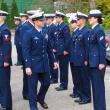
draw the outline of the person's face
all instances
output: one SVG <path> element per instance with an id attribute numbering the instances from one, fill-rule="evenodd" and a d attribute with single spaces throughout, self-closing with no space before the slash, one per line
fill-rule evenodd
<path id="1" fill-rule="evenodd" d="M 56 23 L 60 23 L 62 21 L 62 17 L 58 16 L 56 16 Z"/>
<path id="2" fill-rule="evenodd" d="M 15 25 L 18 25 L 20 22 L 20 20 L 15 20 Z"/>
<path id="3" fill-rule="evenodd" d="M 77 25 L 80 26 L 84 25 L 86 22 L 86 20 L 82 18 L 81 18 L 77 20 Z"/>
<path id="4" fill-rule="evenodd" d="M 46 18 L 46 24 L 49 25 L 53 22 L 52 18 Z"/>
<path id="5" fill-rule="evenodd" d="M 44 26 L 44 22 L 45 24 L 44 20 L 37 20 L 33 22 L 36 24 L 35 25 L 39 27 L 39 28 L 43 28 Z"/>
<path id="6" fill-rule="evenodd" d="M 71 23 L 72 30 L 73 29 L 77 28 L 77 23 L 75 22 L 73 23 Z"/>
<path id="7" fill-rule="evenodd" d="M 92 25 L 96 24 L 97 22 L 97 18 L 93 17 L 90 17 L 89 20 L 89 24 Z"/>
<path id="8" fill-rule="evenodd" d="M 0 16 L 0 22 L 3 22 L 4 21 L 6 17 L 4 16 Z"/>
<path id="9" fill-rule="evenodd" d="M 21 18 L 21 22 L 24 22 L 28 19 L 24 16 L 22 17 Z"/>

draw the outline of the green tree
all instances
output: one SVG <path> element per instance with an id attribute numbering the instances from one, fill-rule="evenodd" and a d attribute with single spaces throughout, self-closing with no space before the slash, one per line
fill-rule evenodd
<path id="1" fill-rule="evenodd" d="M 16 2 L 16 0 L 13 0 L 12 4 L 11 8 L 12 6 L 11 11 L 11 28 L 14 28 L 15 26 L 13 20 L 14 20 L 14 16 L 18 16 L 19 15 L 18 8 Z"/>
<path id="2" fill-rule="evenodd" d="M 107 3 L 107 2 L 106 2 L 102 0 L 103 1 L 96 2 L 97 8 L 101 10 L 105 16 L 106 15 L 107 15 L 109 11 L 110 11 L 108 6 Z M 110 2 L 108 2 L 108 3 L 109 3 Z"/>
<path id="3" fill-rule="evenodd" d="M 108 15 L 104 17 L 104 21 L 102 25 L 105 31 L 106 30 L 110 28 L 110 12 Z"/>
<path id="4" fill-rule="evenodd" d="M 110 28 L 110 0 L 96 0 L 96 8 L 101 10 L 103 14 L 104 20 L 103 24 L 102 25 L 105 30 L 109 28 Z"/>
<path id="5" fill-rule="evenodd" d="M 108 10 L 110 11 L 110 0 L 96 0 L 96 5 L 97 7 L 101 5 L 105 4 Z M 103 8 L 105 7 L 100 7 Z"/>
<path id="6" fill-rule="evenodd" d="M 2 0 L 1 6 L 1 10 L 8 11 L 8 9 L 7 4 L 3 1 L 5 0 Z"/>
<path id="7" fill-rule="evenodd" d="M 8 12 L 8 8 L 7 3 L 4 2 L 4 0 L 2 0 L 1 6 L 1 10 Z M 7 16 L 6 20 L 6 24 L 10 27 L 10 16 Z"/>
<path id="8" fill-rule="evenodd" d="M 53 2 L 56 2 L 58 0 L 53 0 Z"/>

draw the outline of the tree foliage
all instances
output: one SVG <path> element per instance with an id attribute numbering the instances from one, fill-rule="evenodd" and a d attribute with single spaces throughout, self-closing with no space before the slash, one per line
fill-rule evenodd
<path id="1" fill-rule="evenodd" d="M 11 8 L 12 6 L 11 11 L 11 17 L 10 15 L 11 19 L 10 17 L 11 21 L 11 28 L 15 27 L 14 26 L 14 21 L 13 23 L 14 19 L 14 16 L 18 16 L 19 14 L 17 5 L 15 0 L 13 0 L 12 4 Z"/>
<path id="2" fill-rule="evenodd" d="M 14 17 L 15 16 L 19 15 L 18 14 L 18 8 L 15 0 L 13 0 L 11 8 L 11 12 L 9 9 L 7 3 L 3 0 L 2 1 L 1 6 L 1 10 L 8 12 L 9 14 L 6 19 L 6 24 L 10 27 L 8 28 L 13 28 L 14 26 L 14 21 L 13 23 Z"/>
<path id="3" fill-rule="evenodd" d="M 109 28 L 110 28 L 110 0 L 96 0 L 96 8 L 101 10 L 103 14 L 104 20 L 103 25 L 102 25 L 105 30 Z"/>
<path id="4" fill-rule="evenodd" d="M 6 4 L 4 0 L 2 0 L 1 6 L 1 10 L 8 12 L 8 8 L 7 3 Z M 10 25 L 10 16 L 8 15 L 6 19 L 6 24 L 9 25 Z"/>

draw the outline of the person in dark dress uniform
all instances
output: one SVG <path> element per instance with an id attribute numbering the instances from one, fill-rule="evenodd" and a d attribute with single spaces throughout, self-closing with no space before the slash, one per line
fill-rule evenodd
<path id="1" fill-rule="evenodd" d="M 11 46 L 11 33 L 9 29 L 5 23 L 6 15 L 7 17 L 8 13 L 4 11 L 0 10 L 0 102 L 1 106 L 0 110 L 12 110 L 12 97 L 10 84 L 11 70 L 10 66 L 12 65 L 11 54 L 12 47 Z"/>
<path id="2" fill-rule="evenodd" d="M 84 62 L 86 59 L 86 51 L 85 46 L 86 48 L 85 44 L 86 45 L 85 41 L 86 41 L 89 35 L 89 30 L 86 25 L 86 20 L 87 22 L 88 16 L 86 14 L 79 12 L 77 12 L 77 24 L 79 27 L 79 29 L 76 40 L 75 45 L 74 52 L 73 50 L 74 54 L 73 52 L 75 58 L 74 59 L 74 64 L 77 68 L 78 69 L 78 73 L 79 77 L 78 75 L 79 79 L 80 77 L 79 82 L 80 80 L 79 85 L 79 99 L 77 99 L 74 101 L 80 104 L 86 104 L 91 102 L 91 90 L 90 81 L 88 68 L 89 67 L 85 66 Z"/>
<path id="3" fill-rule="evenodd" d="M 70 22 L 71 24 L 72 29 L 74 29 L 73 33 L 72 31 L 71 39 L 72 43 L 71 44 L 70 60 L 70 65 L 72 76 L 73 81 L 73 85 L 74 85 L 72 94 L 70 94 L 70 97 L 75 98 L 79 97 L 79 81 L 78 70 L 76 66 L 73 64 L 75 64 L 74 60 L 75 61 L 74 53 L 76 40 L 77 39 L 77 35 L 79 30 L 79 27 L 77 25 L 77 17 L 73 17 Z"/>
<path id="4" fill-rule="evenodd" d="M 20 49 L 21 45 L 20 43 L 19 45 L 20 41 L 20 35 L 19 28 L 21 25 L 21 18 L 20 17 L 16 17 L 15 15 L 14 20 L 16 26 L 15 33 L 14 43 L 16 47 L 17 55 L 17 63 L 14 65 L 18 66 L 22 65 L 22 60 L 21 51 L 21 47 Z"/>
<path id="5" fill-rule="evenodd" d="M 53 19 L 54 21 L 55 14 L 45 14 L 46 22 L 46 27 L 51 44 L 52 48 L 53 51 L 54 41 L 54 34 L 56 29 L 56 25 L 54 24 L 53 23 Z M 52 64 L 52 62 L 49 62 L 50 66 L 50 70 L 51 80 L 51 84 L 59 83 L 58 82 L 58 69 L 54 70 Z M 56 54 L 55 53 L 55 55 L 56 55 Z"/>
<path id="6" fill-rule="evenodd" d="M 61 12 L 57 11 L 56 12 L 56 21 L 57 25 L 56 28 L 56 32 L 54 34 L 54 46 L 53 51 L 56 55 L 56 57 L 59 63 L 60 75 L 60 85 L 54 89 L 56 89 L 56 91 L 60 91 L 67 90 L 68 88 L 68 72 L 69 60 L 70 48 L 70 44 L 71 40 L 70 42 L 71 39 L 70 30 L 69 28 L 63 20 L 64 20 L 65 14 Z"/>
<path id="7" fill-rule="evenodd" d="M 23 71 L 23 90 L 22 91 L 23 99 L 26 100 L 28 99 L 28 87 L 27 80 L 27 76 L 25 72 L 24 63 L 23 54 L 22 56 L 22 51 L 20 51 L 21 53 L 20 52 L 22 59 L 22 63 L 23 69 L 22 67 Z M 20 38 L 20 50 L 22 50 L 22 45 L 23 35 L 25 32 L 24 26 L 27 22 L 28 18 L 28 14 L 22 13 L 20 13 L 21 21 L 21 25 L 19 26 Z"/>
<path id="8" fill-rule="evenodd" d="M 106 110 L 106 106 L 105 91 L 105 85 L 104 81 L 106 66 L 106 49 L 105 38 L 105 34 L 100 24 L 102 24 L 102 14 L 100 10 L 91 10 L 89 14 L 89 22 L 92 27 L 91 32 L 90 30 L 90 34 L 88 38 L 87 43 L 88 44 L 87 49 L 86 49 L 88 53 L 87 56 L 87 61 L 85 63 L 88 65 L 89 69 L 89 74 L 91 79 L 92 87 L 93 96 L 94 110 Z"/>
<path id="9" fill-rule="evenodd" d="M 23 39 L 23 55 L 25 63 L 25 67 L 26 73 L 28 77 L 28 84 L 29 96 L 29 100 L 30 110 L 38 110 L 37 103 L 38 101 L 42 107 L 46 109 L 48 108 L 48 106 L 45 101 L 45 97 L 47 92 L 50 85 L 50 75 L 49 70 L 50 72 L 49 65 L 49 58 L 53 64 L 53 68 L 56 69 L 58 68 L 58 64 L 56 62 L 54 54 L 53 54 L 50 41 L 48 37 L 47 31 L 43 30 L 44 24 L 44 17 L 42 13 L 36 13 L 31 17 L 35 25 L 35 28 L 33 28 L 24 34 Z M 37 92 L 38 81 L 42 82 L 41 83 L 41 84 L 38 94 L 36 94 Z"/>

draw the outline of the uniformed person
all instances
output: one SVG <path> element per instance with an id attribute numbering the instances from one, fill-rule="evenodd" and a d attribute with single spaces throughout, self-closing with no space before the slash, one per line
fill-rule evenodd
<path id="1" fill-rule="evenodd" d="M 26 20 L 25 23 L 23 23 L 21 31 L 21 37 L 23 38 L 24 35 L 27 31 L 32 29 L 33 27 L 34 29 L 34 25 L 32 19 L 33 18 L 30 18 L 33 14 L 38 12 L 41 10 L 31 10 L 27 11 L 27 14 L 24 14 L 24 17 L 27 17 L 28 15 L 28 19 L 27 20 L 25 19 Z M 23 71 L 24 75 L 23 82 L 24 82 L 23 87 L 23 98 L 27 100 L 28 98 L 28 89 L 27 76 L 25 72 L 25 64 L 24 66 L 25 61 L 24 63 L 24 57 L 23 60 Z M 23 15 L 22 14 L 22 16 L 23 16 Z M 27 16 L 25 16 L 25 15 L 26 15 Z"/>
<path id="2" fill-rule="evenodd" d="M 17 55 L 17 63 L 14 65 L 18 66 L 22 65 L 22 60 L 21 51 L 21 47 L 20 49 L 21 45 L 20 38 L 20 34 L 19 29 L 21 25 L 21 18 L 20 17 L 16 17 L 15 15 L 14 20 L 14 22 L 16 26 L 15 33 L 14 43 L 16 47 Z"/>
<path id="3" fill-rule="evenodd" d="M 28 14 L 22 13 L 20 13 L 21 20 L 21 24 L 22 24 L 20 29 L 21 31 L 20 35 L 21 33 L 20 38 L 21 36 L 21 42 L 22 44 L 22 39 L 24 32 L 23 31 L 25 30 L 22 29 L 25 23 L 27 23 L 28 19 Z"/>
<path id="4" fill-rule="evenodd" d="M 89 14 L 89 22 L 92 27 L 92 29 L 90 33 L 90 36 L 88 38 L 88 49 L 87 47 L 88 54 L 87 56 L 88 60 L 84 63 L 88 64 L 89 68 L 90 69 L 89 74 L 91 78 L 92 88 L 93 94 L 94 110 L 106 110 L 105 92 L 105 87 L 104 80 L 106 65 L 106 53 L 105 38 L 105 34 L 100 24 L 102 24 L 102 14 L 100 10 L 91 10 Z"/>
<path id="5" fill-rule="evenodd" d="M 21 15 L 21 19 L 22 23 L 20 34 L 21 32 L 20 36 L 22 41 L 24 35 L 27 31 L 32 29 L 33 27 L 34 29 L 34 25 L 32 19 L 29 17 L 31 16 L 35 13 L 41 11 L 39 10 L 31 10 L 27 11 L 27 14 L 22 14 L 24 13 L 19 14 Z M 25 72 L 24 59 L 25 58 L 22 58 L 23 66 L 23 93 L 22 91 L 23 95 L 23 99 L 27 100 L 28 98 L 28 89 L 27 76 Z"/>
<path id="6" fill-rule="evenodd" d="M 1 109 L 8 110 L 12 110 L 12 97 L 11 92 L 10 81 L 11 71 L 10 66 L 12 65 L 11 54 L 11 35 L 10 31 L 5 23 L 6 15 L 7 17 L 8 13 L 4 11 L 0 10 L 0 101 L 1 107 L 0 109 L 3 110 Z"/>
<path id="7" fill-rule="evenodd" d="M 54 21 L 55 14 L 45 14 L 46 22 L 46 27 L 48 34 L 52 47 L 53 49 L 54 43 L 54 34 L 56 29 L 56 25 L 54 24 L 53 23 L 53 19 Z M 58 82 L 58 69 L 54 70 L 52 64 L 52 62 L 49 62 L 50 66 L 50 70 L 51 80 L 51 84 L 59 83 Z"/>
<path id="8" fill-rule="evenodd" d="M 23 54 L 22 56 L 22 51 L 20 51 L 21 53 L 22 59 L 23 73 L 23 90 L 22 91 L 23 99 L 26 100 L 28 99 L 28 87 L 27 80 L 27 76 L 25 72 L 24 63 Z M 20 50 L 22 50 L 22 43 L 23 35 L 26 31 L 24 27 L 26 26 L 24 26 L 27 22 L 28 18 L 28 14 L 20 13 L 21 21 L 21 26 L 19 27 L 20 35 L 20 45 L 21 43 L 20 47 L 21 45 Z"/>
<path id="9" fill-rule="evenodd" d="M 53 66 L 55 70 L 58 66 L 58 65 L 55 60 L 54 53 L 53 55 L 52 50 L 50 42 L 48 38 L 47 32 L 43 30 L 44 22 L 44 17 L 42 13 L 37 13 L 31 17 L 35 25 L 35 26 L 34 30 L 33 28 L 26 33 L 25 34 L 23 38 L 23 54 L 25 62 L 26 73 L 28 76 L 28 80 L 29 96 L 29 100 L 30 110 L 38 110 L 36 102 L 36 100 L 40 103 L 43 108 L 47 109 L 48 107 L 48 106 L 45 102 L 45 96 L 48 90 L 50 83 L 50 76 L 49 69 L 48 58 L 53 62 Z M 37 91 L 38 79 L 41 83 L 40 90 L 39 89 L 38 95 L 36 95 Z"/>
<path id="10" fill-rule="evenodd" d="M 65 24 L 63 20 L 64 20 L 65 14 L 61 12 L 57 11 L 56 12 L 56 18 L 57 28 L 55 33 L 54 34 L 55 37 L 53 38 L 55 39 L 54 42 L 54 47 L 53 52 L 56 53 L 57 58 L 59 63 L 60 75 L 60 83 L 59 87 L 54 88 L 58 91 L 67 90 L 68 86 L 68 69 L 69 61 L 70 45 L 70 37 L 71 39 L 70 31 L 69 27 Z"/>
<path id="11" fill-rule="evenodd" d="M 71 24 L 71 28 L 75 30 L 72 32 L 71 39 L 72 43 L 71 41 L 72 44 L 71 45 L 70 60 L 70 65 L 72 76 L 73 81 L 73 85 L 74 85 L 72 94 L 70 94 L 70 97 L 75 98 L 79 97 L 79 84 L 80 80 L 79 82 L 78 70 L 76 66 L 73 64 L 75 64 L 74 60 L 75 62 L 75 56 L 74 58 L 75 53 L 74 55 L 75 45 L 76 41 L 78 32 L 79 31 L 79 27 L 77 25 L 77 17 L 73 17 L 70 22 Z"/>
<path id="12" fill-rule="evenodd" d="M 25 17 L 25 21 L 22 26 L 21 30 L 21 34 L 22 40 L 24 35 L 28 30 L 30 30 L 35 27 L 34 26 L 32 19 L 30 17 L 35 13 L 41 10 L 30 10 L 26 12 L 28 13 L 27 14 L 23 14 L 20 16 Z M 25 67 L 24 62 L 25 64 L 24 59 L 23 57 L 23 74 L 24 72 L 23 76 L 24 74 L 23 83 L 24 81 L 23 86 L 23 98 L 27 100 L 28 98 L 28 89 L 27 76 L 25 72 Z M 28 15 L 28 20 L 27 18 Z"/>
<path id="13" fill-rule="evenodd" d="M 79 73 L 78 71 L 79 77 L 80 78 L 79 81 L 80 81 L 79 86 L 80 94 L 80 98 L 75 100 L 75 102 L 78 102 L 80 104 L 86 104 L 91 102 L 91 94 L 90 81 L 88 73 L 88 69 L 84 64 L 84 62 L 86 58 L 85 43 L 85 42 L 87 38 L 88 35 L 89 37 L 89 30 L 86 26 L 86 22 L 88 17 L 86 14 L 79 12 L 77 12 L 77 24 L 79 28 L 79 29 L 75 45 L 74 52 L 73 50 L 74 54 L 73 52 L 75 58 L 74 59 L 74 65 L 77 66 Z"/>

